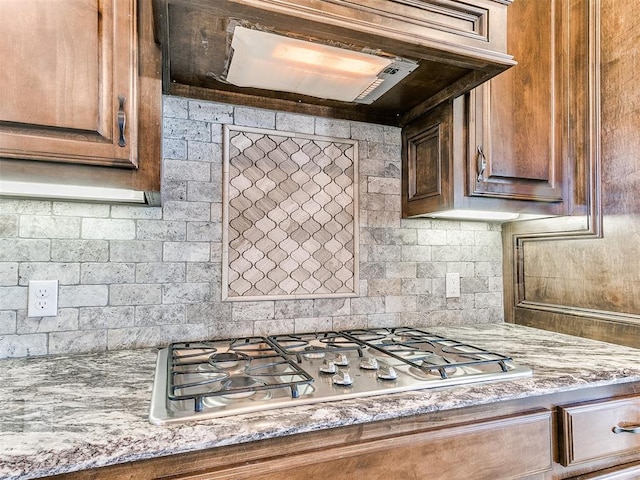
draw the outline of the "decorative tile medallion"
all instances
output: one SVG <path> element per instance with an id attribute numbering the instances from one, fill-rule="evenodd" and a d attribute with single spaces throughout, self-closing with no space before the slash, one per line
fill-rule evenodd
<path id="1" fill-rule="evenodd" d="M 222 293 L 224 300 L 259 300 L 358 296 L 358 262 L 357 141 L 243 127 L 225 126 L 224 134 L 225 156 L 224 160 Z"/>

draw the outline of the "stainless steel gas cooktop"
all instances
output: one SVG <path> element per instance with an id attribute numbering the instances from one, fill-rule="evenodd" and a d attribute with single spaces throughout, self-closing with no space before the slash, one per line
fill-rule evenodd
<path id="1" fill-rule="evenodd" d="M 511 379 L 532 374 L 531 368 L 516 365 L 510 357 L 492 352 L 418 329 L 403 327 L 269 336 L 195 342 L 174 343 L 159 352 L 151 403 L 150 423 L 161 424 L 199 420 L 306 404 L 463 384 Z"/>

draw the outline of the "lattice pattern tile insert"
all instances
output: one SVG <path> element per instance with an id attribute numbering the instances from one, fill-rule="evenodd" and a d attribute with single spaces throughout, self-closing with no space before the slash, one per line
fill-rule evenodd
<path id="1" fill-rule="evenodd" d="M 316 298 L 357 295 L 358 271 L 357 141 L 288 133 L 250 128 L 225 126 L 225 178 L 223 260 L 223 297 L 228 300 L 295 298 Z"/>

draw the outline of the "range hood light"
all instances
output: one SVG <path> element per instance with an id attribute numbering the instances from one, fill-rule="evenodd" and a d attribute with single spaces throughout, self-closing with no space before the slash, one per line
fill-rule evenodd
<path id="1" fill-rule="evenodd" d="M 372 56 L 372 59 L 362 59 L 358 53 L 345 51 L 331 47 L 326 47 L 322 45 L 312 44 L 308 46 L 297 46 L 286 43 L 281 43 L 276 45 L 273 51 L 273 57 L 278 60 L 285 61 L 310 67 L 315 71 L 321 70 L 340 72 L 347 74 L 367 76 L 368 77 L 377 75 L 382 69 L 390 64 L 390 60 L 379 57 Z M 347 56 L 345 53 L 352 54 Z"/>
<path id="2" fill-rule="evenodd" d="M 419 64 L 406 60 L 389 58 L 301 40 L 258 30 L 235 26 L 231 43 L 233 51 L 225 80 L 229 83 L 238 86 L 287 92 L 321 98 L 348 102 L 371 103 L 416 68 Z M 384 89 L 380 91 L 375 90 L 380 84 L 384 84 Z"/>

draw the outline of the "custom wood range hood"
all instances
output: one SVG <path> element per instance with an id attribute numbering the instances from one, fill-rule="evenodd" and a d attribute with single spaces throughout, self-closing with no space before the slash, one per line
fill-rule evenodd
<path id="1" fill-rule="evenodd" d="M 153 0 L 156 41 L 163 46 L 163 90 L 166 94 L 343 119 L 402 126 L 442 102 L 472 89 L 516 63 L 506 51 L 506 14 L 510 0 L 281 0 Z M 417 63 L 417 69 L 371 104 L 334 100 L 296 93 L 239 86 L 226 82 L 225 74 L 232 54 L 231 42 L 234 24 L 312 43 Z"/>

